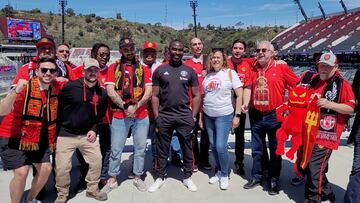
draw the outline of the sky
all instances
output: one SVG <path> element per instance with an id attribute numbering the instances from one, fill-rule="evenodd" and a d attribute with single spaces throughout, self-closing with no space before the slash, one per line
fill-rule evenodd
<path id="1" fill-rule="evenodd" d="M 239 22 L 243 23 L 242 27 L 255 26 L 279 25 L 290 26 L 297 22 L 304 20 L 297 6 L 293 0 L 198 0 L 197 13 L 197 22 L 200 22 L 201 26 L 205 26 L 209 24 L 217 26 L 221 25 L 223 27 L 230 26 L 234 26 Z M 159 0 L 155 1 L 147 0 L 67 0 L 67 8 L 71 8 L 75 10 L 76 14 L 80 13 L 85 14 L 94 13 L 98 16 L 115 18 L 116 13 L 121 13 L 123 19 L 133 22 L 148 23 L 154 24 L 159 22 L 164 25 L 179 29 L 187 28 L 190 23 L 193 23 L 192 9 L 188 0 Z M 9 3 L 16 9 L 21 10 L 30 10 L 34 8 L 38 8 L 43 12 L 47 12 L 60 13 L 59 0 L 0 0 L 0 8 Z M 318 1 L 322 4 L 325 13 L 341 12 L 343 10 L 338 0 L 300 0 L 308 17 L 312 17 L 322 15 L 318 7 Z M 349 10 L 360 6 L 360 0 L 343 0 Z"/>

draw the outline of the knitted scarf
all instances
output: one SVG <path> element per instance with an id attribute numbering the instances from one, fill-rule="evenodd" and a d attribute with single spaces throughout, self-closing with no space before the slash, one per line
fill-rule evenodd
<path id="1" fill-rule="evenodd" d="M 45 109 L 48 127 L 48 141 L 50 150 L 52 151 L 55 149 L 56 129 L 56 125 L 58 102 L 58 93 L 53 86 L 49 87 L 47 96 L 46 103 L 43 101 L 39 83 L 40 83 L 39 79 L 35 75 L 29 82 L 26 88 L 25 102 L 23 107 L 22 122 L 21 132 L 22 134 L 19 149 L 26 151 L 35 151 L 39 149 L 39 143 L 41 134 L 41 130 L 43 123 L 43 115 Z"/>

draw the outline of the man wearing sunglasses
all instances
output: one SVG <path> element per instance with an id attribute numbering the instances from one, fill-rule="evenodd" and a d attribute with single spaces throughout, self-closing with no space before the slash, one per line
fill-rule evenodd
<path id="1" fill-rule="evenodd" d="M 278 182 L 280 174 L 282 158 L 275 154 L 276 146 L 276 132 L 280 125 L 275 116 L 275 109 L 285 101 L 285 89 L 291 88 L 296 85 L 298 78 L 292 71 L 287 64 L 277 63 L 274 59 L 276 54 L 273 45 L 268 41 L 260 41 L 257 46 L 256 53 L 256 63 L 250 72 L 249 83 L 251 86 L 251 93 L 249 96 L 249 92 L 244 92 L 244 103 L 242 109 L 245 112 L 250 105 L 249 115 L 251 127 L 251 134 L 253 165 L 251 176 L 252 176 L 248 183 L 244 185 L 244 189 L 251 189 L 261 184 L 263 177 L 262 157 L 265 152 L 266 140 L 266 133 L 269 141 L 270 159 L 268 169 L 269 185 L 269 189 L 268 193 L 271 195 L 279 194 Z"/>
<path id="2" fill-rule="evenodd" d="M 87 59 L 84 64 L 83 77 L 73 81 L 68 82 L 62 89 L 59 95 L 59 121 L 59 130 L 57 139 L 56 160 L 56 186 L 58 193 L 55 203 L 65 203 L 69 194 L 71 163 L 71 158 L 76 149 L 78 149 L 89 166 L 89 169 L 85 178 L 87 183 L 86 196 L 101 201 L 107 200 L 107 194 L 99 190 L 98 185 L 100 178 L 102 157 L 100 151 L 99 142 L 97 138 L 97 132 L 99 124 L 101 124 L 107 108 L 107 95 L 105 89 L 98 83 L 99 68 L 99 63 L 94 59 Z"/>
<path id="3" fill-rule="evenodd" d="M 58 102 L 57 98 L 60 86 L 54 81 L 57 75 L 55 60 L 50 58 L 41 58 L 37 63 L 37 67 L 34 71 L 34 75 L 29 81 L 26 87 L 19 92 L 14 91 L 17 95 L 13 111 L 3 118 L 9 123 L 0 125 L 0 153 L 4 166 L 4 170 L 14 170 L 14 176 L 10 183 L 10 192 L 12 202 L 19 202 L 23 194 L 30 165 L 32 165 L 36 168 L 37 172 L 33 179 L 29 193 L 21 202 L 26 202 L 34 200 L 36 196 L 46 183 L 51 172 L 52 168 L 50 161 L 50 154 L 55 148 L 55 134 L 56 127 Z"/>
<path id="4" fill-rule="evenodd" d="M 110 177 L 102 190 L 109 192 L 118 186 L 117 177 L 120 173 L 121 157 L 130 128 L 131 129 L 134 143 L 134 161 L 133 172 L 135 175 L 133 185 L 140 191 L 146 191 L 146 186 L 141 176 L 144 174 L 145 155 L 146 143 L 149 125 L 149 121 L 147 108 L 147 104 L 151 95 L 152 88 L 151 77 L 151 72 L 148 68 L 144 68 L 136 58 L 136 54 L 135 44 L 131 38 L 127 37 L 122 37 L 119 42 L 119 50 L 121 54 L 121 59 L 113 64 L 109 67 L 107 79 L 105 83 L 107 92 L 112 102 L 110 107 L 112 112 L 112 121 L 110 126 L 111 130 L 111 150 L 109 168 L 108 174 Z"/>
<path id="5" fill-rule="evenodd" d="M 61 77 L 67 78 L 67 79 L 71 80 L 75 80 L 76 78 L 76 77 L 73 72 L 73 70 L 76 66 L 69 61 L 69 56 L 70 54 L 69 45 L 64 43 L 59 45 L 58 46 L 56 50 L 57 64 L 57 66 L 59 74 L 57 74 Z"/>

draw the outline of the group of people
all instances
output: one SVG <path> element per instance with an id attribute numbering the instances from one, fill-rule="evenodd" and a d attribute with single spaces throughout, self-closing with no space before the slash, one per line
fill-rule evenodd
<path id="1" fill-rule="evenodd" d="M 168 159 L 176 144 L 180 146 L 181 155 L 177 158 L 183 170 L 183 183 L 192 193 L 198 190 L 190 176 L 201 167 L 207 170 L 215 169 L 209 180 L 209 184 L 218 184 L 221 191 L 229 188 L 230 160 L 228 150 L 228 137 L 231 130 L 235 131 L 235 173 L 244 176 L 244 132 L 246 116 L 248 113 L 251 127 L 251 153 L 253 160 L 250 180 L 244 185 L 243 189 L 252 189 L 262 184 L 265 179 L 269 186 L 268 194 L 279 195 L 279 181 L 282 162 L 282 157 L 276 153 L 277 145 L 277 131 L 282 123 L 276 119 L 276 109 L 286 101 L 286 91 L 291 92 L 297 85 L 306 86 L 310 103 L 315 103 L 315 108 L 308 108 L 309 118 L 299 119 L 309 130 L 307 134 L 311 139 L 298 150 L 296 164 L 302 165 L 297 172 L 299 178 L 306 177 L 305 192 L 305 202 L 335 201 L 335 196 L 326 177 L 328 163 L 332 150 L 336 150 L 348 115 L 353 113 L 359 93 L 354 94 L 350 83 L 341 77 L 336 56 L 331 52 L 322 53 L 317 62 L 317 73 L 305 74 L 299 79 L 285 62 L 275 59 L 278 50 L 268 41 L 261 41 L 257 44 L 255 58 L 246 58 L 246 42 L 236 39 L 231 46 L 231 56 L 227 58 L 225 48 L 215 48 L 207 55 L 202 53 L 204 45 L 199 38 L 192 38 L 189 43 L 193 56 L 184 62 L 184 44 L 178 40 L 171 41 L 164 51 L 164 62 L 157 63 L 157 46 L 155 42 L 144 42 L 141 61 L 136 54 L 136 45 L 130 37 L 122 37 L 119 42 L 120 59 L 108 66 L 111 51 L 108 45 L 99 42 L 93 45 L 90 58 L 85 60 L 83 65 L 76 67 L 69 62 L 69 48 L 68 44 L 55 45 L 53 39 L 44 36 L 36 45 L 38 52 L 36 57 L 20 68 L 13 83 L 13 87 L 0 104 L 0 113 L 5 116 L 0 126 L 0 154 L 5 170 L 14 170 L 14 175 L 10 183 L 10 194 L 12 202 L 34 202 L 46 183 L 50 174 L 54 170 L 57 193 L 56 203 L 66 202 L 69 196 L 71 160 L 75 151 L 81 166 L 80 186 L 86 189 L 86 196 L 101 201 L 107 200 L 107 194 L 119 186 L 117 178 L 121 171 L 121 160 L 127 138 L 132 135 L 134 150 L 132 172 L 129 176 L 139 191 L 157 192 L 164 184 L 167 174 Z M 349 202 L 358 202 L 357 187 L 359 180 L 359 131 L 355 137 L 355 152 L 354 165 L 345 199 Z M 152 166 L 156 175 L 155 182 L 149 187 L 144 183 L 146 141 L 149 136 L 152 144 Z M 30 165 L 34 166 L 34 176 L 29 194 L 23 194 Z M 214 158 L 214 167 L 209 162 L 209 148 Z M 200 131 L 200 144 L 197 138 Z"/>

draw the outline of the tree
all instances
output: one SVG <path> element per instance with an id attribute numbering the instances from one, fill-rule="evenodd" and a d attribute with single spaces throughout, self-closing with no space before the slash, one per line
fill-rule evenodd
<path id="1" fill-rule="evenodd" d="M 86 15 L 85 18 L 85 22 L 87 23 L 91 23 L 92 21 L 92 20 L 90 15 Z"/>
<path id="2" fill-rule="evenodd" d="M 65 12 L 67 15 L 71 16 L 75 16 L 76 15 L 74 9 L 70 8 L 67 8 Z"/>
<path id="3" fill-rule="evenodd" d="M 122 20 L 122 18 L 121 13 L 116 13 L 116 19 L 121 20 Z"/>
<path id="4" fill-rule="evenodd" d="M 162 25 L 160 22 L 158 22 L 154 24 L 154 26 L 159 27 Z"/>
<path id="5" fill-rule="evenodd" d="M 35 8 L 31 10 L 30 9 L 30 13 L 41 13 L 41 10 L 39 8 Z"/>
<path id="6" fill-rule="evenodd" d="M 14 17 L 15 11 L 12 6 L 8 5 L 4 5 L 6 6 L 2 9 L 0 9 L 2 10 L 0 11 L 4 13 L 6 17 Z"/>
<path id="7" fill-rule="evenodd" d="M 201 29 L 202 28 L 200 22 L 198 22 L 197 28 Z"/>
<path id="8" fill-rule="evenodd" d="M 189 24 L 188 25 L 188 29 L 193 29 L 194 27 L 195 26 L 191 23 Z"/>

